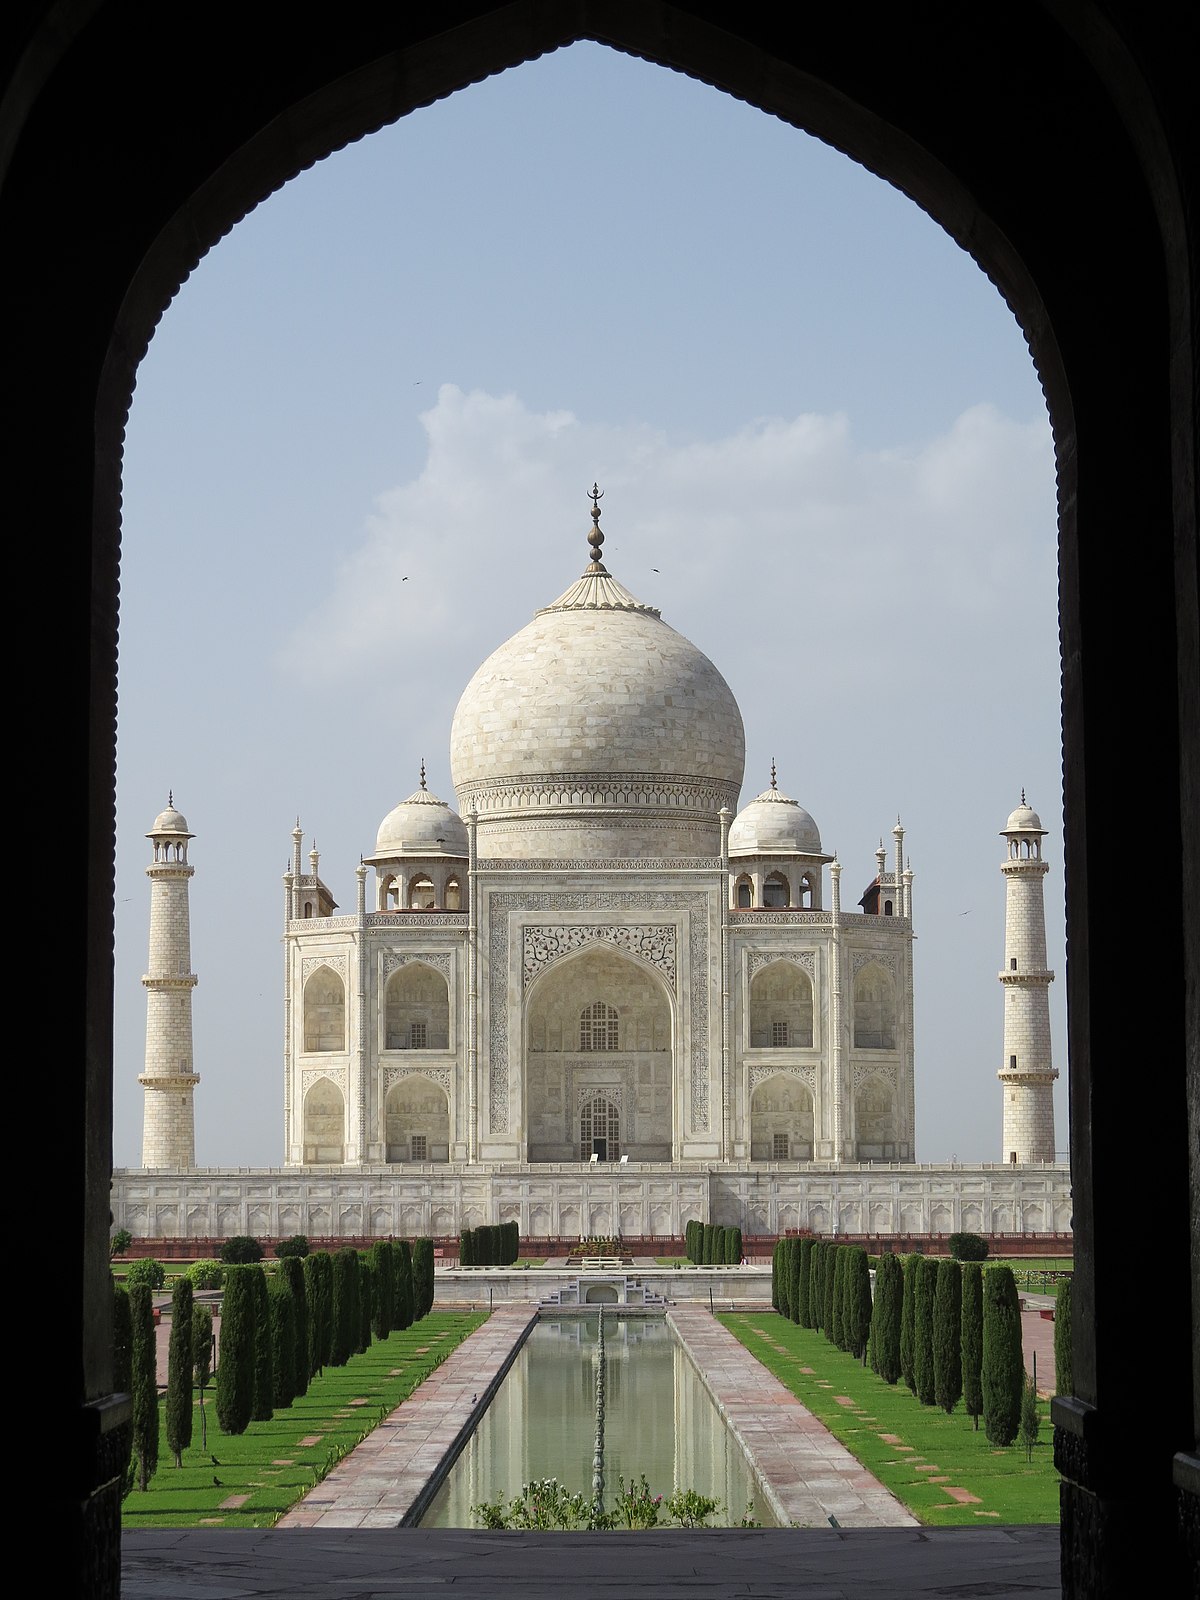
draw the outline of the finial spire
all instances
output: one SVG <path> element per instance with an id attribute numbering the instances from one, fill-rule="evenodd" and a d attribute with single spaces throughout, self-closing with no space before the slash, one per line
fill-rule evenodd
<path id="1" fill-rule="evenodd" d="M 772 757 L 771 768 L 771 788 L 774 792 L 777 788 L 777 784 L 776 765 L 774 757 Z"/>
<path id="2" fill-rule="evenodd" d="M 591 559 L 593 570 L 603 570 L 601 549 L 604 539 L 604 534 L 599 525 L 601 514 L 598 501 L 603 497 L 603 491 L 599 491 L 598 484 L 594 482 L 590 497 L 592 501 L 591 515 L 593 526 L 588 535 L 588 541 L 591 546 Z"/>
<path id="3" fill-rule="evenodd" d="M 420 788 L 423 792 L 427 789 L 426 776 L 426 770 L 423 756 L 420 765 Z"/>
<path id="4" fill-rule="evenodd" d="M 1026 796 L 1024 785 L 1021 791 L 1021 805 L 1027 805 Z"/>
<path id="5" fill-rule="evenodd" d="M 168 802 L 168 808 L 173 808 L 173 790 L 169 789 Z"/>

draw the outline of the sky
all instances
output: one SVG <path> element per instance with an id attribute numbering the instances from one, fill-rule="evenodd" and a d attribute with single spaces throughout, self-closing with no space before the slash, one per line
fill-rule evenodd
<path id="1" fill-rule="evenodd" d="M 151 846 L 145 836 L 170 794 L 189 822 L 197 1165 L 276 1166 L 283 1160 L 283 882 L 297 818 L 343 911 L 355 906 L 355 869 L 388 812 L 417 787 L 423 759 L 430 789 L 453 805 L 448 740 L 456 701 L 479 664 L 584 570 L 592 483 L 600 484 L 608 570 L 714 660 L 739 701 L 747 733 L 743 806 L 771 781 L 807 808 L 843 867 L 843 903 L 853 908 L 899 815 L 914 879 L 917 1158 L 1001 1160 L 1003 825 L 1024 790 L 1047 830 L 1045 887 L 1058 1150 L 1067 1151 L 1061 740 L 1054 455 L 1044 398 L 1019 324 L 971 258 L 906 197 L 835 150 L 715 89 L 597 45 L 576 44 L 472 87 L 320 162 L 261 204 L 201 261 L 165 312 L 139 372 L 126 436 L 119 660 L 114 1165 L 140 1164 Z"/>

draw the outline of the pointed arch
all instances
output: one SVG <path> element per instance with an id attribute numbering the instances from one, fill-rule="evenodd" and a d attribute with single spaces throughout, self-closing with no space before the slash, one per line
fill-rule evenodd
<path id="1" fill-rule="evenodd" d="M 880 964 L 871 962 L 859 969 L 853 982 L 853 1042 L 856 1049 L 891 1049 L 896 1047 L 897 1023 L 896 984 L 892 974 Z"/>
<path id="2" fill-rule="evenodd" d="M 384 1049 L 389 1050 L 445 1050 L 450 1048 L 450 1014 L 448 981 L 441 972 L 419 960 L 406 962 L 390 974 L 386 984 L 384 1010 Z"/>
<path id="3" fill-rule="evenodd" d="M 337 1084 L 327 1077 L 319 1077 L 308 1089 L 304 1096 L 302 1117 L 303 1125 L 304 1162 L 309 1165 L 340 1164 L 345 1158 L 346 1117 L 344 1096 Z"/>
<path id="4" fill-rule="evenodd" d="M 402 1078 L 388 1089 L 383 1110 L 386 1159 L 388 1163 L 415 1162 L 448 1162 L 450 1151 L 450 1106 L 447 1091 L 432 1079 L 420 1073 L 413 1073 Z"/>
<path id="5" fill-rule="evenodd" d="M 781 1073 L 768 1078 L 754 1089 L 750 1100 L 751 1160 L 789 1160 L 812 1159 L 815 1119 L 814 1097 L 806 1083 L 797 1076 Z"/>
<path id="6" fill-rule="evenodd" d="M 783 957 L 759 969 L 751 978 L 749 1000 L 749 1044 L 751 1049 L 812 1048 L 814 1041 L 814 994 L 812 982 L 807 972 L 792 960 Z"/>
<path id="7" fill-rule="evenodd" d="M 303 993 L 303 1039 L 305 1053 L 342 1052 L 346 1047 L 346 996 L 344 981 L 332 968 L 322 965 L 312 972 L 305 983 Z"/>

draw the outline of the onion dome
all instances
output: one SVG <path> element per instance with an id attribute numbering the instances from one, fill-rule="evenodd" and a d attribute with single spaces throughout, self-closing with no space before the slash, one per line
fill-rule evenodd
<path id="1" fill-rule="evenodd" d="M 1041 835 L 1046 833 L 1039 816 L 1026 802 L 1024 789 L 1022 791 L 1020 805 L 1010 814 L 1002 833 L 1006 835 L 1014 833 L 1035 833 Z"/>
<path id="2" fill-rule="evenodd" d="M 730 857 L 797 854 L 807 856 L 822 856 L 822 846 L 817 826 L 812 816 L 794 800 L 778 789 L 773 762 L 771 786 L 748 803 L 736 817 L 730 828 L 728 847 Z"/>
<path id="3" fill-rule="evenodd" d="M 195 836 L 189 831 L 186 819 L 173 805 L 173 793 L 169 791 L 168 806 L 156 817 L 151 830 L 145 836 L 150 839 L 157 835 L 172 835 L 189 839 Z"/>
<path id="4" fill-rule="evenodd" d="M 736 805 L 744 766 L 744 730 L 737 702 L 721 674 L 707 656 L 613 578 L 600 560 L 599 489 L 593 488 L 590 566 L 579 579 L 488 658 L 469 682 L 456 709 L 451 736 L 451 770 L 460 808 L 477 811 L 481 852 L 546 857 L 716 855 L 719 850 L 719 811 Z"/>
<path id="5" fill-rule="evenodd" d="M 424 765 L 422 761 L 420 787 L 386 816 L 379 826 L 374 856 L 390 858 L 406 856 L 445 856 L 466 858 L 468 854 L 467 830 L 461 818 L 442 800 L 427 790 Z"/>

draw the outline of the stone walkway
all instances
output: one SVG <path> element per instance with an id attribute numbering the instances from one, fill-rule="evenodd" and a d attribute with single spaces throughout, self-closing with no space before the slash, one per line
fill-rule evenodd
<path id="1" fill-rule="evenodd" d="M 826 1430 L 801 1402 L 705 1309 L 675 1305 L 667 1315 L 731 1431 L 758 1472 L 775 1516 L 783 1526 L 864 1528 L 915 1527 L 918 1520 Z"/>
<path id="2" fill-rule="evenodd" d="M 470 1335 L 405 1401 L 274 1526 L 297 1529 L 397 1528 L 408 1519 L 414 1522 L 426 1503 L 429 1481 L 458 1451 L 482 1414 L 537 1317 L 537 1308 L 528 1304 L 498 1307 L 485 1324 Z"/>

